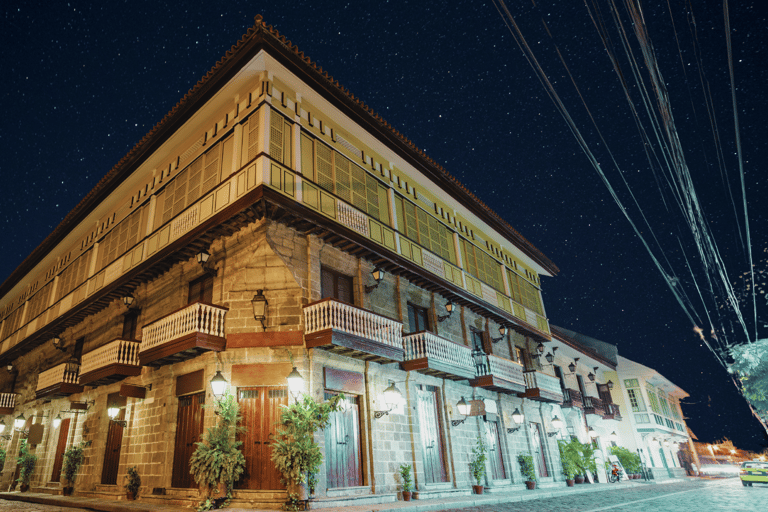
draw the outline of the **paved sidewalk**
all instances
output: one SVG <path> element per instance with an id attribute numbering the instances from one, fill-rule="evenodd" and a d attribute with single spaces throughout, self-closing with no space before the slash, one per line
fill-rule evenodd
<path id="1" fill-rule="evenodd" d="M 391 510 L 397 512 L 420 512 L 510 503 L 621 489 L 625 488 L 650 485 L 641 481 L 632 481 L 612 484 L 583 484 L 572 487 L 561 486 L 538 489 L 531 491 L 526 490 L 523 485 L 513 485 L 511 491 L 479 495 L 473 495 L 440 499 L 416 500 L 408 502 L 398 501 L 393 503 L 375 504 L 316 509 L 325 512 L 378 512 Z M 18 501 L 63 507 L 110 512 L 190 512 L 191 508 L 161 505 L 154 503 L 145 503 L 141 501 L 109 500 L 74 496 L 68 497 L 40 493 L 0 492 L 1 500 Z M 255 509 L 228 507 L 231 512 L 255 512 Z M 657 483 L 697 481 L 696 477 L 676 480 L 671 480 Z"/>

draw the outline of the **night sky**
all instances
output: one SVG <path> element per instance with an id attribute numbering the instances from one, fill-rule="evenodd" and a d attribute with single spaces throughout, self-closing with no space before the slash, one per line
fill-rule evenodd
<path id="1" fill-rule="evenodd" d="M 528 63 L 493 2 L 429 2 L 417 1 L 343 2 L 318 0 L 285 2 L 175 2 L 135 1 L 92 6 L 77 2 L 3 2 L 0 107 L 0 176 L 5 194 L 0 211 L 4 255 L 0 262 L 0 281 L 4 280 L 104 175 L 151 129 L 245 32 L 258 14 L 455 176 L 559 266 L 560 275 L 542 280 L 545 307 L 551 322 L 617 345 L 621 355 L 655 369 L 691 394 L 683 406 L 690 428 L 702 442 L 727 437 L 743 449 L 763 450 L 767 439 L 727 374 L 693 330 L 693 324 L 670 291 L 670 285 L 687 291 L 695 321 L 709 333 L 706 315 L 724 314 L 716 324 L 721 339 L 742 343 L 747 338 L 723 307 L 723 295 L 710 291 L 690 233 L 655 161 L 659 153 L 654 134 L 644 144 L 605 45 L 626 61 L 605 0 L 588 0 L 592 14 L 606 20 L 609 39 L 600 39 L 585 2 L 506 0 L 508 9 L 589 147 L 670 278 L 664 279 Z M 732 283 L 749 268 L 722 2 L 668 0 L 642 3 L 648 33 L 668 92 L 677 132 L 701 205 Z M 753 256 L 756 269 L 767 269 L 764 161 L 768 161 L 766 94 L 768 79 L 766 7 L 759 1 L 730 3 L 733 66 Z M 644 108 L 628 67 L 624 69 L 628 91 L 641 115 Z M 756 336 L 751 303 L 745 310 L 750 337 Z M 615 2 L 627 30 L 631 30 L 623 2 Z M 765 295 L 760 296 L 758 316 L 765 318 Z M 636 39 L 630 34 L 635 58 L 642 59 Z M 765 336 L 765 325 L 758 321 L 757 336 Z M 624 176 L 637 204 L 620 181 Z M 639 125 L 653 132 L 645 116 Z"/>

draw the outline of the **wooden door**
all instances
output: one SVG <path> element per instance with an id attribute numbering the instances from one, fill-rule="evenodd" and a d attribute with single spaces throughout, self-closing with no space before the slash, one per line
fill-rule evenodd
<path id="1" fill-rule="evenodd" d="M 363 486 L 362 461 L 362 454 L 360 432 L 359 397 L 354 395 L 345 394 L 346 407 L 341 411 L 335 412 L 330 415 L 330 424 L 324 429 L 325 441 L 325 453 L 327 484 L 328 488 L 337 488 Z M 326 392 L 324 397 L 328 400 L 336 393 Z"/>
<path id="2" fill-rule="evenodd" d="M 205 392 L 196 394 L 179 397 L 176 438 L 175 443 L 172 479 L 172 488 L 192 488 L 196 486 L 194 479 L 190 472 L 189 460 L 196 447 L 195 443 L 199 441 L 203 430 L 203 418 L 202 407 L 205 401 Z"/>
<path id="3" fill-rule="evenodd" d="M 545 455 L 543 447 L 544 443 L 540 426 L 540 424 L 531 422 L 530 425 L 530 430 L 534 453 L 533 452 L 533 457 L 539 469 L 539 476 L 544 477 L 548 477 L 548 469 Z"/>
<path id="4" fill-rule="evenodd" d="M 497 423 L 495 422 L 490 421 L 486 422 L 488 442 L 488 458 L 490 462 L 491 470 L 491 476 L 493 480 L 501 480 L 506 479 L 506 476 L 504 467 L 501 443 Z"/>
<path id="5" fill-rule="evenodd" d="M 445 466 L 443 439 L 439 410 L 439 398 L 437 394 L 437 389 L 431 386 L 426 386 L 426 389 L 418 389 L 418 408 L 425 476 L 425 483 L 435 483 L 448 481 Z"/>
<path id="6" fill-rule="evenodd" d="M 273 437 L 277 430 L 282 406 L 288 404 L 288 393 L 286 387 L 255 387 L 253 388 L 238 388 L 238 400 L 245 430 L 238 434 L 238 439 L 243 443 L 241 447 L 246 461 L 246 468 L 243 476 L 236 485 L 237 488 L 259 490 L 280 490 L 286 488 L 281 482 L 281 476 L 271 459 Z"/>
<path id="7" fill-rule="evenodd" d="M 70 418 L 66 418 L 61 421 L 58 442 L 55 455 L 51 478 L 51 482 L 60 482 L 60 477 L 63 464 L 63 455 L 66 449 L 69 431 L 70 422 Z"/>
<path id="8" fill-rule="evenodd" d="M 123 433 L 124 428 L 121 424 L 110 420 L 108 429 L 107 440 L 105 450 L 101 484 L 112 485 L 117 484 L 117 480 Z M 121 408 L 116 420 L 123 421 L 125 417 L 125 409 Z"/>

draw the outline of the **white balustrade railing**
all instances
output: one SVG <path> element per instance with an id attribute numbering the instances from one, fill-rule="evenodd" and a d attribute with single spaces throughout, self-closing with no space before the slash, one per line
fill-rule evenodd
<path id="1" fill-rule="evenodd" d="M 224 318 L 228 308 L 197 302 L 164 317 L 142 328 L 142 340 L 140 346 L 141 353 L 183 336 L 196 332 L 219 337 L 225 337 Z"/>
<path id="2" fill-rule="evenodd" d="M 477 376 L 491 375 L 510 382 L 524 385 L 525 381 L 523 375 L 523 369 L 522 365 L 510 360 L 493 355 L 486 355 L 485 357 L 487 364 L 476 365 Z"/>
<path id="3" fill-rule="evenodd" d="M 39 391 L 54 385 L 63 383 L 76 384 L 78 383 L 79 373 L 79 365 L 72 365 L 77 369 L 73 371 L 68 371 L 67 369 L 70 363 L 63 363 L 59 365 L 40 373 L 38 378 L 38 382 L 36 390 Z"/>
<path id="4" fill-rule="evenodd" d="M 14 408 L 16 404 L 16 393 L 0 393 L 0 408 Z"/>
<path id="5" fill-rule="evenodd" d="M 548 393 L 549 395 L 553 395 L 562 399 L 563 395 L 563 391 L 559 379 L 541 372 L 535 371 L 528 371 L 524 373 L 526 388 L 537 388 Z"/>
<path id="6" fill-rule="evenodd" d="M 333 300 L 323 300 L 304 307 L 305 333 L 309 334 L 329 329 L 343 332 L 397 348 L 403 349 L 402 323 L 397 321 L 351 305 Z"/>
<path id="7" fill-rule="evenodd" d="M 423 358 L 428 358 L 438 360 L 458 367 L 462 367 L 472 369 L 474 365 L 470 347 L 458 344 L 429 332 L 425 331 L 408 335 L 403 337 L 403 343 L 405 351 L 404 360 L 406 361 Z"/>
<path id="8" fill-rule="evenodd" d="M 82 356 L 82 361 L 80 371 L 81 375 L 104 367 L 111 364 L 122 364 L 126 365 L 139 366 L 139 351 L 141 343 L 136 341 L 121 340 L 117 339 Z"/>

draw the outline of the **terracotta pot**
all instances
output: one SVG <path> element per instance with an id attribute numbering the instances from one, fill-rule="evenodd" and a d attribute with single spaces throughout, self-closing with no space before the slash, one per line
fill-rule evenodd
<path id="1" fill-rule="evenodd" d="M 411 491 L 402 491 L 403 502 L 404 501 L 411 501 L 412 493 Z"/>
<path id="2" fill-rule="evenodd" d="M 73 493 L 74 488 L 71 486 L 66 486 L 62 488 L 62 495 L 65 496 L 71 496 Z"/>
<path id="3" fill-rule="evenodd" d="M 136 498 L 136 493 L 128 492 L 126 492 L 126 499 L 129 500 L 135 500 Z"/>
<path id="4" fill-rule="evenodd" d="M 482 485 L 473 485 L 472 487 L 475 494 L 483 494 L 484 486 Z"/>
<path id="5" fill-rule="evenodd" d="M 29 489 L 29 484 L 21 483 L 20 486 L 20 492 L 27 492 Z"/>
<path id="6" fill-rule="evenodd" d="M 584 477 L 580 475 L 575 477 L 575 483 L 578 484 L 583 484 L 584 482 Z"/>
<path id="7" fill-rule="evenodd" d="M 568 487 L 573 487 L 575 483 L 574 479 L 568 479 L 567 478 L 566 483 Z"/>
<path id="8" fill-rule="evenodd" d="M 536 487 L 536 482 L 534 481 L 527 481 L 525 482 L 528 490 L 534 490 Z"/>

